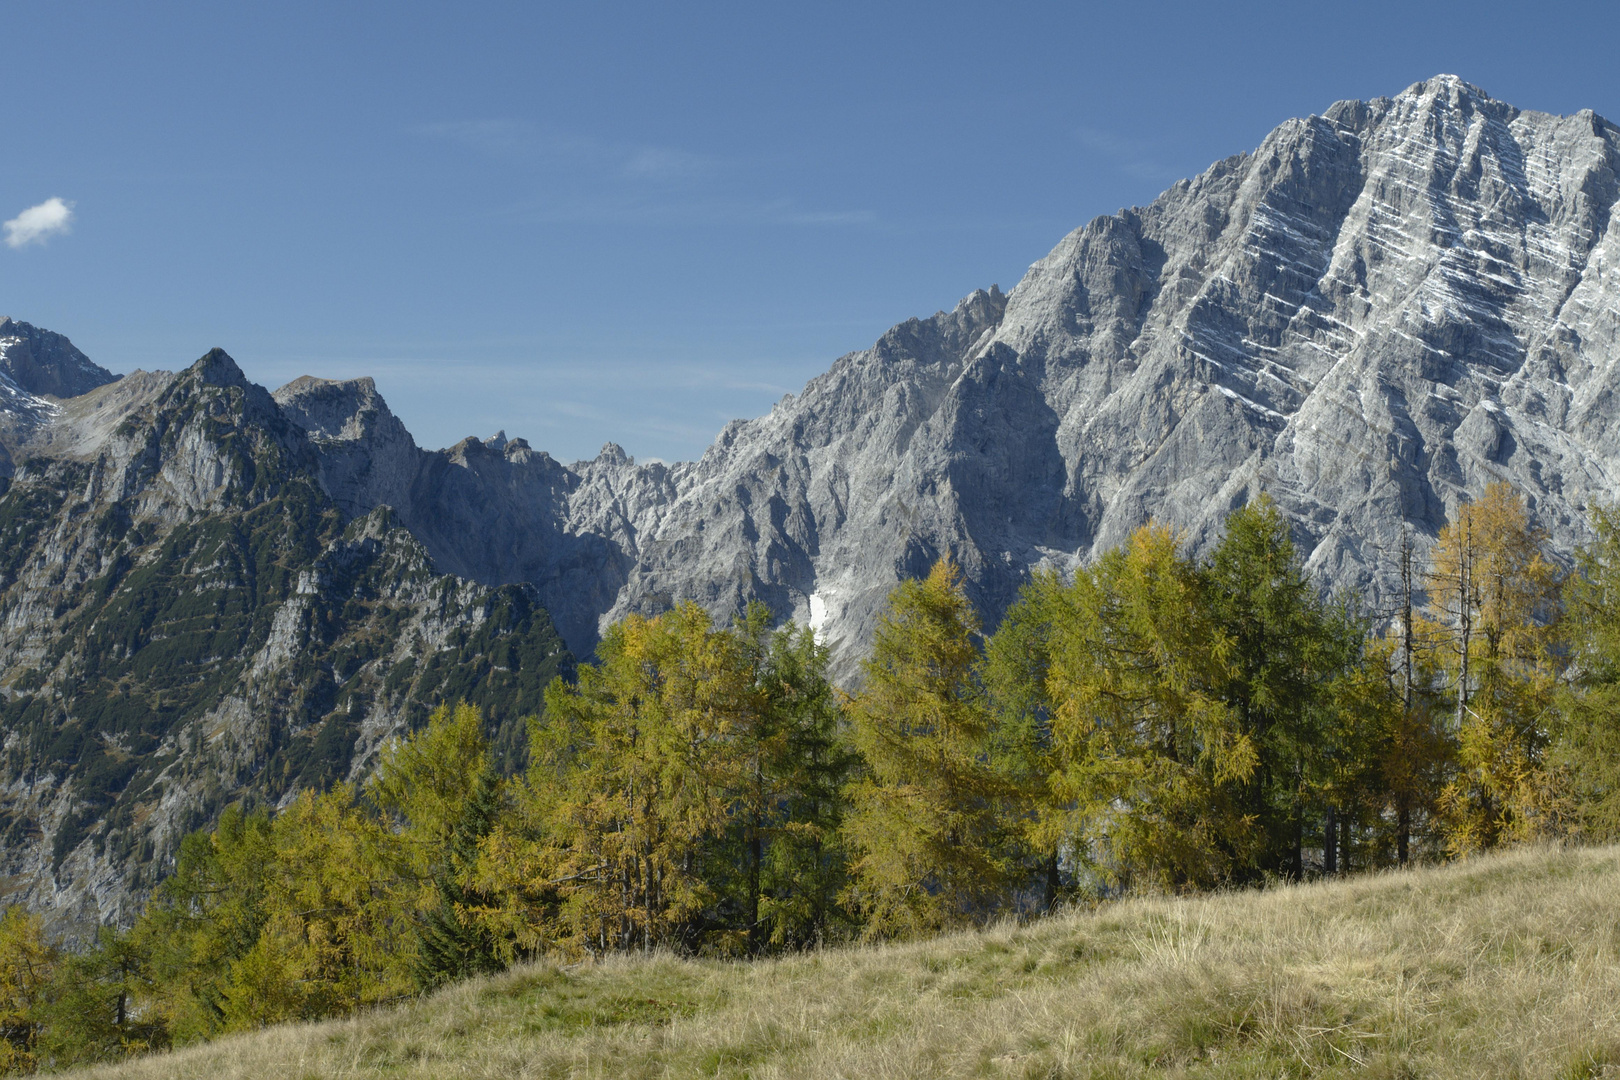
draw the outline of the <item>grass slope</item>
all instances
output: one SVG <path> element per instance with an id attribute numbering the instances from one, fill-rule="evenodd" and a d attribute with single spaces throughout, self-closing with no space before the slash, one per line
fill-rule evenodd
<path id="1" fill-rule="evenodd" d="M 1135 899 L 1081 913 L 912 944 L 838 950 L 752 964 L 629 957 L 570 970 L 542 964 L 457 986 L 430 998 L 347 1021 L 276 1028 L 92 1073 L 100 1077 L 711 1077 L 1094 1077 L 1185 1076 L 1590 1077 L 1620 1074 L 1620 848 L 1524 850 L 1454 865 L 1333 882 L 1185 899 Z"/>

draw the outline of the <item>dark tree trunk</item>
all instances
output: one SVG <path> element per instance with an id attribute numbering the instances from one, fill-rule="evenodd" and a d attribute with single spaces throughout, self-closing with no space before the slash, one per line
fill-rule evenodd
<path id="1" fill-rule="evenodd" d="M 1330 875 L 1337 873 L 1337 816 L 1334 808 L 1330 805 L 1327 810 L 1323 839 L 1323 872 Z"/>
<path id="2" fill-rule="evenodd" d="M 1341 856 L 1341 872 L 1348 875 L 1351 871 L 1351 844 L 1353 836 L 1351 815 L 1347 814 L 1342 816 L 1340 823 L 1341 840 L 1340 844 Z"/>

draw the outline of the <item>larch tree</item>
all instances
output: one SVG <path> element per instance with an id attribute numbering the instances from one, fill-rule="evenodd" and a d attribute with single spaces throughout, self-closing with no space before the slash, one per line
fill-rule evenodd
<path id="1" fill-rule="evenodd" d="M 190 834 L 181 843 L 174 873 L 158 886 L 132 933 L 149 958 L 153 991 L 143 1009 L 159 1019 L 175 1045 L 212 1038 L 229 1025 L 227 994 L 236 965 L 256 947 L 267 923 L 276 859 L 270 816 L 262 810 L 246 812 L 236 805 L 227 807 L 212 830 Z"/>
<path id="2" fill-rule="evenodd" d="M 1005 812 L 1012 785 L 995 769 L 990 715 L 977 679 L 979 621 L 952 562 L 940 559 L 925 579 L 905 581 L 893 591 L 877 628 L 872 655 L 863 665 L 864 686 L 847 704 L 851 735 L 866 768 L 850 788 L 844 831 L 852 856 L 849 901 L 864 915 L 870 935 L 912 936 L 983 919 L 1005 898 L 1014 877 L 1008 856 L 1018 824 Z"/>
<path id="3" fill-rule="evenodd" d="M 542 853 L 533 864 L 561 900 L 555 940 L 566 947 L 599 953 L 683 943 L 683 936 L 716 898 L 705 873 L 706 850 L 728 827 L 729 796 L 741 786 L 734 741 L 757 701 L 751 668 L 735 635 L 714 626 L 706 611 L 686 602 L 657 618 L 630 617 L 610 629 L 598 648 L 599 664 L 581 666 L 577 686 L 555 681 L 546 693 L 546 725 L 531 730 L 531 762 L 526 798 L 531 800 Z"/>
<path id="4" fill-rule="evenodd" d="M 32 1073 L 38 1063 L 37 1046 L 41 1033 L 39 1011 L 61 958 L 60 950 L 48 940 L 40 916 L 19 905 L 10 905 L 0 915 L 0 1072 Z"/>
<path id="5" fill-rule="evenodd" d="M 265 879 L 264 924 L 254 945 L 231 963 L 221 994 L 226 1029 L 248 1030 L 283 1021 L 351 1014 L 360 1007 L 407 992 L 411 985 L 403 954 L 408 932 L 387 886 L 389 878 L 379 847 L 383 832 L 377 820 L 356 804 L 354 787 L 342 783 L 323 795 L 303 791 L 271 821 L 272 856 Z"/>
<path id="6" fill-rule="evenodd" d="M 1428 585 L 1431 604 L 1424 630 L 1441 642 L 1440 657 L 1453 694 L 1456 770 L 1439 799 L 1451 850 L 1463 853 L 1534 835 L 1547 824 L 1544 760 L 1561 660 L 1558 621 L 1561 572 L 1546 554 L 1544 532 L 1531 521 L 1524 499 L 1505 483 L 1492 483 L 1477 502 L 1463 504 L 1433 545 Z"/>
<path id="7" fill-rule="evenodd" d="M 1076 863 L 1107 884 L 1187 888 L 1217 883 L 1251 860 L 1256 848 L 1254 817 L 1242 797 L 1258 765 L 1256 744 L 1222 694 L 1231 676 L 1231 641 L 1214 618 L 1204 579 L 1194 564 L 1179 553 L 1177 538 L 1165 527 L 1149 525 L 1138 530 L 1127 543 L 1081 571 L 1063 595 L 1063 611 L 1053 618 L 1048 689 L 1052 703 L 1050 802 L 1043 817 L 1048 844 L 1068 848 Z"/>

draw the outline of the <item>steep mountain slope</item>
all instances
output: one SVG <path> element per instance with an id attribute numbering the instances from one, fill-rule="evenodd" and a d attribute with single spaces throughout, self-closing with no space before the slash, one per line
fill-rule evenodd
<path id="1" fill-rule="evenodd" d="M 691 597 L 722 613 L 751 597 L 823 628 L 845 677 L 852 674 L 888 588 L 947 552 L 961 563 L 987 619 L 996 619 L 1034 565 L 1074 566 L 1154 515 L 1207 544 L 1229 510 L 1264 489 L 1282 504 L 1323 582 L 1386 593 L 1402 528 L 1426 544 L 1456 505 L 1499 477 L 1518 486 L 1564 550 L 1580 539 L 1588 504 L 1620 493 L 1615 393 L 1619 239 L 1610 228 L 1620 131 L 1588 110 L 1565 118 L 1518 110 L 1445 75 L 1383 100 L 1337 103 L 1323 115 L 1283 123 L 1256 151 L 1223 160 L 1144 207 L 1097 219 L 1069 235 L 1010 292 L 976 292 L 951 312 L 901 324 L 756 420 L 732 424 L 698 463 L 637 466 L 610 444 L 596 460 L 565 467 L 517 440 L 467 441 L 436 455 L 417 450 L 368 385 L 301 381 L 277 393 L 284 407 L 311 415 L 326 485 L 351 513 L 390 504 L 445 569 L 485 581 L 533 581 L 572 649 L 588 650 L 605 621 Z"/>
<path id="2" fill-rule="evenodd" d="M 323 788 L 364 771 L 383 740 L 442 701 L 465 697 L 486 706 L 505 750 L 520 750 L 523 715 L 539 709 L 539 691 L 570 659 L 531 590 L 518 586 L 488 587 L 437 573 L 423 547 L 384 508 L 347 518 L 318 484 L 315 449 L 264 390 L 248 383 L 229 356 L 216 350 L 179 375 L 140 372 L 55 405 L 31 430 L 11 432 L 15 474 L 0 483 L 0 876 L 0 898 L 50 910 L 63 923 L 124 917 L 167 869 L 180 838 L 236 799 L 274 803 L 301 787 Z"/>
<path id="3" fill-rule="evenodd" d="M 78 396 L 115 380 L 117 376 L 94 363 L 72 344 L 65 336 L 5 317 L 0 317 L 0 378 L 28 394 L 59 398 Z"/>
<path id="4" fill-rule="evenodd" d="M 0 320 L 0 892 L 64 912 L 116 917 L 160 874 L 179 836 L 235 797 L 266 800 L 363 771 L 382 739 L 441 700 L 466 695 L 489 707 L 513 756 L 540 687 L 616 618 L 693 598 L 724 617 L 752 598 L 822 630 L 841 678 L 853 679 L 888 590 L 948 552 L 961 564 L 987 622 L 995 622 L 1034 566 L 1072 567 L 1157 516 L 1207 545 L 1228 511 L 1264 489 L 1280 502 L 1322 582 L 1387 594 L 1403 529 L 1424 545 L 1459 504 L 1499 478 L 1521 489 L 1561 550 L 1580 541 L 1589 506 L 1619 496 L 1620 237 L 1613 228 L 1620 130 L 1588 111 L 1564 118 L 1518 110 L 1446 75 L 1372 102 L 1348 102 L 1277 128 L 1255 152 L 1228 158 L 1143 207 L 1096 219 L 1063 239 L 1011 292 L 977 291 L 948 312 L 900 324 L 755 420 L 731 423 L 698 462 L 638 465 L 611 443 L 595 460 L 565 465 L 505 435 L 429 452 L 418 447 L 370 382 L 300 379 L 268 395 L 216 350 L 182 374 L 138 372 L 115 380 L 59 335 Z"/>

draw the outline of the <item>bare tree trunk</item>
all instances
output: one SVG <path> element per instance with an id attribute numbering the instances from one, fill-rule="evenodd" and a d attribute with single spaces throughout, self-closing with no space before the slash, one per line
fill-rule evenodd
<path id="1" fill-rule="evenodd" d="M 1351 853 L 1353 834 L 1353 816 L 1347 813 L 1341 816 L 1340 821 L 1341 838 L 1340 843 L 1341 856 L 1340 861 L 1340 870 L 1342 874 L 1348 875 L 1352 870 Z"/>

